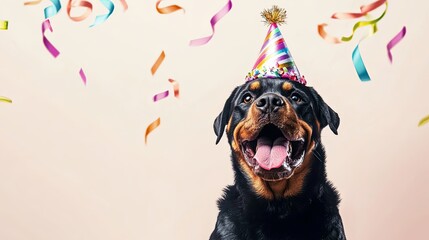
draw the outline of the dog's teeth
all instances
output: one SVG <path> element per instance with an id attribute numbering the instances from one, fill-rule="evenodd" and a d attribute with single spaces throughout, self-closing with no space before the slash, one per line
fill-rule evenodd
<path id="1" fill-rule="evenodd" d="M 288 143 L 288 150 L 287 155 L 290 156 L 291 156 L 292 152 L 292 145 L 290 141 Z"/>

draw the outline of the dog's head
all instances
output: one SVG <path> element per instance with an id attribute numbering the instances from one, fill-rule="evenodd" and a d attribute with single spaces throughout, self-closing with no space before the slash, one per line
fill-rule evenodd
<path id="1" fill-rule="evenodd" d="M 238 169 L 242 173 L 258 195 L 270 199 L 295 195 L 301 191 L 304 179 L 310 169 L 311 153 L 319 142 L 321 130 L 327 125 L 336 135 L 340 120 L 337 113 L 328 106 L 314 89 L 295 82 L 283 79 L 258 79 L 246 83 L 235 88 L 225 104 L 223 110 L 215 120 L 214 125 L 214 130 L 217 136 L 216 144 L 220 141 L 226 126 L 226 133 L 233 152 L 234 160 Z"/>

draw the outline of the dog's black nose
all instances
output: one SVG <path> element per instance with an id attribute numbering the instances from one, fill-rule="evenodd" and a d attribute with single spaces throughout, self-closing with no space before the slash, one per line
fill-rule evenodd
<path id="1" fill-rule="evenodd" d="M 285 105 L 284 101 L 283 100 L 279 95 L 272 93 L 266 93 L 261 96 L 257 99 L 255 104 L 258 109 L 264 113 L 266 113 L 277 112 L 281 107 Z"/>

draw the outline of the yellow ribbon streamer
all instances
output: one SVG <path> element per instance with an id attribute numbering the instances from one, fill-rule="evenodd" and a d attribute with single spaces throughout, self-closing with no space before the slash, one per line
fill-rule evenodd
<path id="1" fill-rule="evenodd" d="M 421 120 L 420 121 L 418 125 L 419 127 L 424 125 L 428 123 L 429 123 L 429 115 L 425 117 Z"/>
<path id="2" fill-rule="evenodd" d="M 0 96 L 0 101 L 10 103 L 12 103 L 12 100 L 6 97 L 4 97 Z"/>
<path id="3" fill-rule="evenodd" d="M 8 28 L 8 21 L 6 20 L 0 20 L 0 30 L 7 30 Z"/>

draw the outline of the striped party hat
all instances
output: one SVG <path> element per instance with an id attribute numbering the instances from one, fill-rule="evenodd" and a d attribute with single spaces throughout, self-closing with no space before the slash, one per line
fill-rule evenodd
<path id="1" fill-rule="evenodd" d="M 269 30 L 265 39 L 258 58 L 252 70 L 246 77 L 246 81 L 262 78 L 283 78 L 298 82 L 305 85 L 306 83 L 304 76 L 301 76 L 283 37 L 278 26 L 285 22 L 286 14 L 286 10 L 280 8 L 274 5 L 271 9 L 264 10 L 261 14 L 264 18 L 266 23 L 270 25 Z"/>

